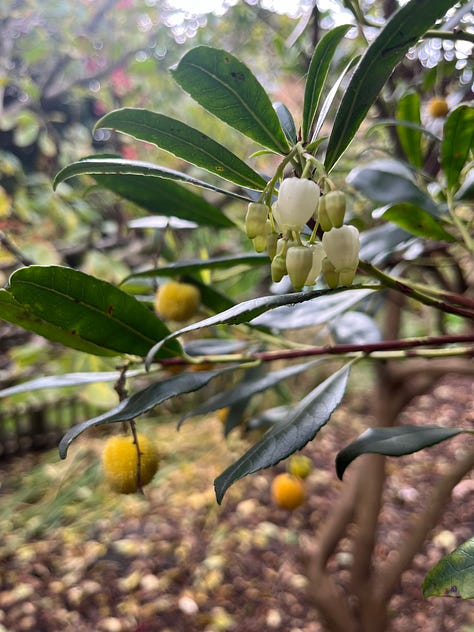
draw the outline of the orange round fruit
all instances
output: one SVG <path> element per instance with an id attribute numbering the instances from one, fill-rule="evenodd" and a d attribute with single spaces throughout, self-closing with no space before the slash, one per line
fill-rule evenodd
<path id="1" fill-rule="evenodd" d="M 293 510 L 302 504 L 305 499 L 305 492 L 303 480 L 289 473 L 281 473 L 273 479 L 271 487 L 271 493 L 273 501 L 278 507 L 290 510 Z"/>
<path id="2" fill-rule="evenodd" d="M 288 462 L 288 469 L 289 473 L 302 479 L 307 478 L 313 469 L 313 465 L 311 460 L 309 457 L 302 455 L 292 455 Z"/>
<path id="3" fill-rule="evenodd" d="M 436 118 L 443 118 L 447 115 L 449 111 L 449 107 L 447 102 L 444 98 L 440 97 L 434 97 L 430 99 L 427 105 L 427 110 L 431 117 Z"/>
<path id="4" fill-rule="evenodd" d="M 164 319 L 179 322 L 183 322 L 188 320 L 194 316 L 198 309 L 201 299 L 200 291 L 195 285 L 174 281 L 170 281 L 160 286 L 157 291 L 155 299 L 155 308 L 159 316 Z"/>
<path id="5" fill-rule="evenodd" d="M 126 494 L 133 493 L 138 490 L 137 469 L 137 449 L 132 436 L 112 436 L 106 441 L 102 455 L 102 465 L 105 479 L 114 492 Z M 158 468 L 158 454 L 156 448 L 150 439 L 142 434 L 138 434 L 137 439 L 140 455 L 140 486 L 146 486 L 153 478 Z"/>

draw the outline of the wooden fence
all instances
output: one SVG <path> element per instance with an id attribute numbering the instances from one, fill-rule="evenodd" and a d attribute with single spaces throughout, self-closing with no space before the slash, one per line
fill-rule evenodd
<path id="1" fill-rule="evenodd" d="M 52 402 L 44 402 L 39 405 L 22 405 L 12 408 L 0 410 L 0 462 L 5 461 L 11 457 L 35 451 L 41 451 L 55 447 L 62 436 L 73 425 L 98 414 L 89 404 L 75 397 Z"/>

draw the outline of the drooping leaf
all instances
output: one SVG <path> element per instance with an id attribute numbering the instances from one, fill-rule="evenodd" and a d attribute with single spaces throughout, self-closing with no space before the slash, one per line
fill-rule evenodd
<path id="1" fill-rule="evenodd" d="M 31 391 L 52 388 L 58 388 L 76 386 L 93 383 L 102 382 L 113 382 L 118 380 L 120 376 L 120 371 L 96 372 L 75 372 L 59 375 L 46 376 L 26 381 L 4 389 L 0 390 L 0 397 L 5 397 Z M 132 377 L 145 373 L 142 370 L 127 371 L 127 377 Z"/>
<path id="2" fill-rule="evenodd" d="M 422 589 L 424 598 L 435 596 L 455 597 L 465 599 L 474 599 L 474 537 L 472 537 L 460 545 L 448 555 L 442 558 L 427 574 L 424 580 Z"/>
<path id="3" fill-rule="evenodd" d="M 462 169 L 469 156 L 474 150 L 474 107 L 466 105 L 462 105 L 457 108 L 448 116 L 444 128 L 444 137 L 441 146 L 441 163 L 446 177 L 448 188 L 454 191 L 458 188 Z"/>
<path id="4" fill-rule="evenodd" d="M 349 288 L 338 288 L 334 290 L 329 289 L 325 290 L 316 290 L 309 292 L 297 292 L 289 294 L 277 295 L 262 297 L 245 301 L 223 312 L 210 317 L 187 326 L 173 333 L 166 339 L 153 347 L 148 354 L 146 361 L 146 366 L 150 366 L 156 353 L 162 345 L 169 339 L 203 328 L 221 324 L 237 324 L 248 323 L 261 314 L 271 309 L 285 305 L 297 304 L 310 300 L 319 296 L 324 296 L 347 291 L 353 292 L 358 286 L 352 286 Z"/>
<path id="5" fill-rule="evenodd" d="M 152 163 L 142 161 L 126 160 L 121 158 L 96 156 L 91 158 L 87 158 L 71 163 L 58 172 L 53 181 L 53 187 L 57 188 L 60 183 L 78 175 L 103 175 L 107 174 L 124 176 L 128 175 L 143 176 L 166 180 L 172 180 L 185 183 L 214 191 L 227 196 L 248 202 L 252 200 L 234 191 L 223 189 L 199 179 L 189 176 L 185 173 L 159 166 Z M 144 180 L 139 180 L 143 184 Z"/>
<path id="6" fill-rule="evenodd" d="M 288 109 L 283 103 L 279 102 L 274 102 L 273 106 L 280 122 L 282 128 L 288 141 L 292 144 L 296 144 L 297 140 L 297 136 L 295 123 L 290 111 Z"/>
<path id="7" fill-rule="evenodd" d="M 379 160 L 352 170 L 347 177 L 347 182 L 363 193 L 368 198 L 380 204 L 391 205 L 403 202 L 409 202 L 435 216 L 439 215 L 439 210 L 432 200 L 414 183 L 408 170 L 399 162 L 392 160 Z"/>
<path id="8" fill-rule="evenodd" d="M 198 278 L 192 277 L 192 283 L 197 286 L 200 292 L 201 304 L 213 312 L 218 313 L 231 308 L 235 305 L 235 302 L 222 292 L 217 289 L 212 283 L 209 284 L 205 283 Z M 185 275 L 182 280 L 187 282 L 188 278 Z"/>
<path id="9" fill-rule="evenodd" d="M 31 266 L 16 271 L 10 278 L 8 291 L 16 302 L 34 319 L 39 319 L 43 322 L 65 332 L 64 343 L 73 338 L 116 353 L 122 353 L 144 356 L 153 344 L 169 335 L 169 330 L 156 315 L 136 299 L 111 284 L 79 271 L 59 266 Z M 171 346 L 167 342 L 159 353 L 166 357 L 180 352 L 180 346 L 175 340 Z"/>
<path id="10" fill-rule="evenodd" d="M 180 420 L 179 425 L 191 417 L 212 412 L 250 398 L 259 393 L 272 388 L 282 381 L 308 370 L 317 364 L 319 364 L 323 361 L 321 359 L 311 362 L 307 362 L 283 368 L 275 371 L 271 371 L 258 378 L 254 378 L 250 381 L 242 381 L 234 387 L 219 393 L 201 404 L 191 411 L 185 414 Z"/>
<path id="11" fill-rule="evenodd" d="M 97 174 L 93 176 L 98 185 L 107 189 L 149 211 L 177 217 L 195 222 L 202 226 L 210 226 L 214 228 L 230 228 L 234 225 L 219 208 L 210 203 L 203 197 L 170 180 L 160 178 L 148 177 L 137 175 L 101 175 Z"/>
<path id="12" fill-rule="evenodd" d="M 441 223 L 431 215 L 416 205 L 407 202 L 405 203 L 395 204 L 384 210 L 381 216 L 384 220 L 393 222 L 405 230 L 417 236 L 442 241 L 446 241 L 450 242 L 455 241 L 454 237 L 444 229 Z"/>
<path id="13" fill-rule="evenodd" d="M 225 147 L 205 134 L 173 118 L 144 109 L 124 108 L 112 112 L 106 115 L 96 123 L 96 128 L 108 128 L 127 134 L 135 138 L 155 145 L 193 164 L 240 186 L 261 191 L 265 186 L 266 182 L 262 177 L 244 162 Z"/>
<path id="14" fill-rule="evenodd" d="M 269 261 L 268 256 L 264 254 L 252 253 L 246 253 L 235 255 L 228 255 L 206 259 L 199 259 L 174 262 L 160 267 L 133 273 L 124 279 L 124 282 L 131 278 L 149 277 L 172 276 L 195 273 L 207 269 L 229 269 L 235 266 L 247 266 L 268 265 Z"/>
<path id="15" fill-rule="evenodd" d="M 325 164 L 326 168 L 329 172 L 339 159 L 351 141 L 393 70 L 422 35 L 456 3 L 451 0 L 410 0 L 393 14 L 379 34 L 367 49 L 350 80 L 336 114 L 326 153 Z"/>
<path id="16" fill-rule="evenodd" d="M 436 134 L 431 130 L 429 130 L 425 127 L 419 124 L 412 123 L 408 121 L 391 118 L 385 119 L 380 119 L 370 125 L 367 129 L 366 135 L 369 135 L 375 130 L 379 127 L 390 126 L 395 126 L 399 128 L 405 128 L 419 132 L 423 136 L 425 136 L 430 139 L 434 141 L 441 142 L 441 137 Z"/>
<path id="17" fill-rule="evenodd" d="M 421 168 L 424 162 L 421 141 L 421 133 L 418 127 L 421 123 L 420 110 L 420 99 L 417 92 L 410 92 L 402 96 L 398 103 L 397 112 L 397 117 L 400 121 L 404 121 L 413 124 L 413 126 L 401 125 L 397 125 L 397 134 L 406 156 L 407 160 L 417 168 Z"/>
<path id="18" fill-rule="evenodd" d="M 213 379 L 221 374 L 234 369 L 236 367 L 225 367 L 227 368 L 206 371 L 183 373 L 150 385 L 144 389 L 135 393 L 122 401 L 112 409 L 98 416 L 78 424 L 69 430 L 62 438 L 59 445 L 59 454 L 62 459 L 66 458 L 68 448 L 73 440 L 86 430 L 94 426 L 131 420 L 151 410 L 163 402 L 175 396 L 196 391 L 204 387 Z"/>
<path id="19" fill-rule="evenodd" d="M 269 430 L 260 441 L 250 448 L 247 452 L 215 479 L 214 484 L 218 503 L 221 503 L 226 490 L 235 482 L 247 475 L 274 465 L 294 452 L 303 448 L 329 420 L 332 413 L 340 403 L 345 391 L 350 371 L 350 365 L 346 365 L 320 384 L 296 405 L 286 419 Z"/>
<path id="20" fill-rule="evenodd" d="M 302 141 L 309 141 L 311 130 L 321 95 L 333 56 L 339 44 L 351 27 L 351 25 L 340 25 L 325 34 L 318 43 L 313 53 L 306 80 L 304 100 L 303 104 L 302 137 Z"/>
<path id="21" fill-rule="evenodd" d="M 348 311 L 337 318 L 331 319 L 329 323 L 330 330 L 334 339 L 337 344 L 368 344 L 382 342 L 382 334 L 378 325 L 369 315 L 358 311 Z"/>
<path id="22" fill-rule="evenodd" d="M 289 146 L 275 111 L 266 92 L 250 70 L 234 56 L 224 50 L 203 46 L 199 46 L 187 52 L 172 71 L 172 75 L 179 85 L 204 108 L 246 136 L 277 153 L 284 154 L 288 152 Z"/>
<path id="23" fill-rule="evenodd" d="M 447 428 L 439 426 L 430 426 L 405 426 L 381 428 L 370 428 L 363 433 L 353 442 L 340 451 L 336 458 L 336 469 L 338 477 L 342 479 L 344 473 L 349 464 L 362 454 L 372 453 L 388 456 L 403 456 L 434 445 L 462 433 L 471 432 L 466 430 L 457 428 Z"/>
<path id="24" fill-rule="evenodd" d="M 199 227 L 198 223 L 187 220 L 184 220 L 173 216 L 155 215 L 139 218 L 128 221 L 128 225 L 130 228 L 143 229 L 151 228 L 150 229 L 164 230 L 168 228 L 174 231 L 181 230 L 193 230 Z"/>
<path id="25" fill-rule="evenodd" d="M 349 309 L 372 294 L 374 290 L 368 289 L 358 289 L 348 293 L 343 293 L 332 295 L 317 297 L 310 301 L 296 305 L 285 305 L 272 310 L 261 315 L 251 321 L 251 325 L 261 326 L 265 326 L 275 330 L 287 330 L 296 329 L 314 326 L 322 324 L 336 318 Z"/>
<path id="26" fill-rule="evenodd" d="M 393 224 L 383 224 L 362 232 L 360 238 L 360 258 L 365 259 L 375 264 L 379 265 L 387 259 L 404 244 L 408 244 L 413 241 L 413 235 Z"/>
<path id="27" fill-rule="evenodd" d="M 26 330 L 42 336 L 51 341 L 60 343 L 67 347 L 95 355 L 102 356 L 116 356 L 116 352 L 93 343 L 86 339 L 76 334 L 70 332 L 41 318 L 35 314 L 26 306 L 16 301 L 12 294 L 8 291 L 4 289 L 0 289 L 0 319 L 19 326 Z"/>
<path id="28" fill-rule="evenodd" d="M 234 339 L 205 338 L 186 341 L 188 342 L 183 343 L 183 348 L 186 353 L 191 356 L 220 355 L 226 355 L 240 351 L 245 348 L 247 343 L 243 341 Z"/>

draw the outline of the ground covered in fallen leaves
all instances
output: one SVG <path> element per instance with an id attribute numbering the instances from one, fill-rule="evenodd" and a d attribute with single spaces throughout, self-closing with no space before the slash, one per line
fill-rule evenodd
<path id="1" fill-rule="evenodd" d="M 144 496 L 113 496 L 101 480 L 99 458 L 103 438 L 85 436 L 74 445 L 66 462 L 59 462 L 55 451 L 39 457 L 27 457 L 2 465 L 0 495 L 0 632 L 322 632 L 324 628 L 306 595 L 306 580 L 299 542 L 313 534 L 332 508 L 343 484 L 337 480 L 333 466 L 336 452 L 371 423 L 366 410 L 366 397 L 354 396 L 349 404 L 337 410 L 331 422 L 303 452 L 312 459 L 315 468 L 306 482 L 308 500 L 293 513 L 272 506 L 270 495 L 271 479 L 286 466 L 282 464 L 238 482 L 228 493 L 221 507 L 215 503 L 212 479 L 243 452 L 247 443 L 234 433 L 226 443 L 221 438 L 221 423 L 216 416 L 188 422 L 177 435 L 173 426 L 146 421 L 145 430 L 159 442 L 162 466 Z M 443 519 L 404 576 L 391 604 L 390 632 L 473 632 L 474 616 L 472 603 L 451 599 L 421 599 L 421 585 L 425 572 L 443 555 L 472 535 L 474 524 L 474 479 L 468 477 L 456 487 Z M 376 555 L 384 557 L 399 545 L 408 517 L 423 504 L 435 479 L 470 439 L 461 436 L 427 451 L 391 461 Z M 403 415 L 402 423 L 472 427 L 474 413 L 472 377 L 441 380 L 432 393 L 417 399 Z M 344 541 L 332 564 L 336 572 L 346 573 L 352 557 Z"/>

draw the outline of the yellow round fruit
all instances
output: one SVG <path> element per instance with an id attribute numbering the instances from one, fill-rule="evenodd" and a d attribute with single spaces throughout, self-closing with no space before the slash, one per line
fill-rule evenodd
<path id="1" fill-rule="evenodd" d="M 170 281 L 160 286 L 156 294 L 155 301 L 155 308 L 159 316 L 166 320 L 170 320 L 180 322 L 186 321 L 193 317 L 197 311 L 200 303 L 201 297 L 199 289 L 192 284 Z"/>
<path id="2" fill-rule="evenodd" d="M 216 415 L 219 420 L 223 423 L 224 423 L 228 420 L 227 419 L 230 409 L 229 407 L 226 407 L 219 409 L 216 411 Z"/>
<path id="3" fill-rule="evenodd" d="M 138 491 L 137 468 L 137 449 L 132 436 L 112 436 L 106 441 L 102 455 L 102 465 L 105 479 L 111 488 L 116 492 L 126 494 Z M 158 454 L 156 448 L 149 438 L 139 433 L 137 439 L 140 452 L 140 483 L 142 487 L 150 483 L 158 468 Z"/>
<path id="4" fill-rule="evenodd" d="M 303 455 L 292 455 L 288 462 L 288 471 L 293 475 L 303 479 L 307 478 L 313 468 L 312 460 L 308 457 Z"/>
<path id="5" fill-rule="evenodd" d="M 430 99 L 427 105 L 427 110 L 431 117 L 436 118 L 443 118 L 447 115 L 449 111 L 449 107 L 447 102 L 444 98 L 440 97 L 434 97 Z"/>
<path id="6" fill-rule="evenodd" d="M 305 492 L 303 480 L 289 473 L 281 473 L 273 479 L 271 487 L 271 493 L 273 501 L 278 507 L 290 510 L 293 510 L 302 504 L 305 499 Z"/>

